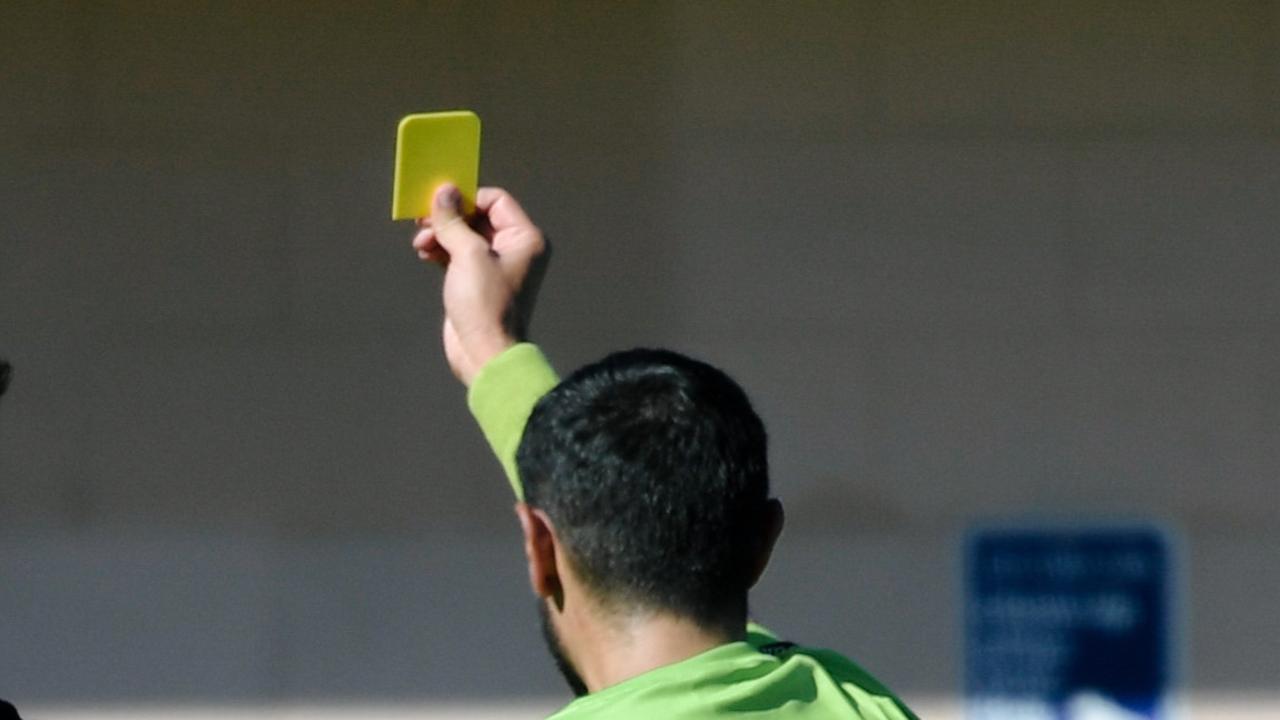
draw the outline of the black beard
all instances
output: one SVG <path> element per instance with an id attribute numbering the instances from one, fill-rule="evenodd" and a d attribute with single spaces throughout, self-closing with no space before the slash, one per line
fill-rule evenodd
<path id="1" fill-rule="evenodd" d="M 544 601 L 538 600 L 538 608 L 542 633 L 548 650 L 558 670 L 569 686 L 575 697 L 582 697 L 590 692 L 569 659 L 550 620 L 549 614 Z"/>

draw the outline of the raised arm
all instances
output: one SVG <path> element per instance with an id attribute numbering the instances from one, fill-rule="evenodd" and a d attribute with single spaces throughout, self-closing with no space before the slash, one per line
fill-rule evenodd
<path id="1" fill-rule="evenodd" d="M 446 185 L 435 194 L 432 217 L 421 220 L 413 244 L 421 259 L 437 263 L 445 269 L 443 296 L 445 313 L 443 339 L 446 356 L 455 375 L 468 387 L 468 404 L 509 479 L 518 499 L 524 496 L 515 465 L 515 455 L 524 426 L 536 401 L 559 381 L 538 348 L 525 342 L 537 292 L 548 258 L 547 245 L 541 233 L 512 196 L 499 188 L 481 188 L 477 195 L 477 214 L 469 220 L 459 215 L 460 196 L 455 186 Z"/>
<path id="2" fill-rule="evenodd" d="M 443 336 L 446 355 L 455 375 L 468 387 L 485 363 L 525 337 L 547 254 L 544 238 L 513 197 L 499 188 L 481 188 L 477 194 L 476 215 L 469 220 L 460 215 L 461 196 L 456 187 L 448 183 L 436 192 L 431 217 L 419 220 L 420 230 L 412 242 L 420 257 L 445 267 L 443 298 L 445 313 Z"/>

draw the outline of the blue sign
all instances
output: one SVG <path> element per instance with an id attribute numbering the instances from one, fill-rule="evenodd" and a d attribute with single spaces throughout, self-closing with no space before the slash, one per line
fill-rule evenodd
<path id="1" fill-rule="evenodd" d="M 1172 691 L 1173 561 L 1164 534 L 1147 526 L 1091 528 L 989 528 L 970 534 L 966 560 L 966 715 L 973 720 L 1120 720 L 1169 717 Z"/>

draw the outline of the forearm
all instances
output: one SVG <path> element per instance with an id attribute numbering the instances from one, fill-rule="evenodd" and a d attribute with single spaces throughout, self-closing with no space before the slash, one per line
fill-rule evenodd
<path id="1" fill-rule="evenodd" d="M 558 384 L 559 379 L 538 347 L 530 343 L 520 343 L 509 348 L 486 363 L 475 377 L 468 389 L 468 406 L 508 477 L 517 499 L 523 500 L 523 489 L 516 466 L 516 453 L 528 418 L 539 399 Z"/>

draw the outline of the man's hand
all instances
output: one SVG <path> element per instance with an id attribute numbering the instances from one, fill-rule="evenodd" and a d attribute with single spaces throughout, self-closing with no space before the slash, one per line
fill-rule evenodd
<path id="1" fill-rule="evenodd" d="M 470 223 L 458 213 L 462 199 L 457 188 L 447 183 L 434 196 L 432 216 L 417 221 L 421 229 L 412 241 L 419 257 L 445 267 L 443 294 L 445 313 L 443 336 L 446 356 L 456 376 L 468 387 L 478 372 L 488 361 L 525 337 L 540 279 L 546 265 L 546 244 L 541 233 L 510 194 L 498 188 L 479 188 L 475 214 Z"/>

